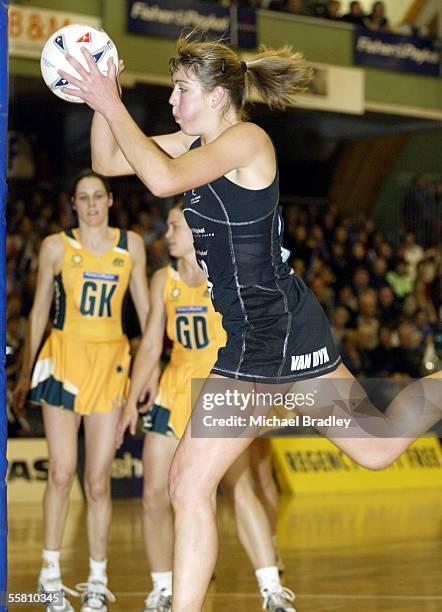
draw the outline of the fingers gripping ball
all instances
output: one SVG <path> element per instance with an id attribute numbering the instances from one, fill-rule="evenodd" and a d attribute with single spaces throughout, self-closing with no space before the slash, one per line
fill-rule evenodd
<path id="1" fill-rule="evenodd" d="M 102 73 L 107 76 L 108 66 L 108 58 L 112 58 L 115 65 L 118 69 L 118 54 L 115 45 L 106 33 L 102 29 L 87 25 L 73 24 L 62 28 L 56 32 L 48 39 L 43 48 L 41 58 L 41 70 L 44 81 L 50 90 L 59 97 L 69 102 L 82 103 L 81 99 L 74 95 L 75 87 L 69 84 L 58 74 L 58 70 L 62 70 L 79 77 L 78 73 L 66 59 L 67 54 L 71 55 L 87 69 L 87 64 L 81 49 L 83 47 L 89 50 Z M 61 90 L 66 87 L 72 89 L 73 94 L 67 94 Z"/>

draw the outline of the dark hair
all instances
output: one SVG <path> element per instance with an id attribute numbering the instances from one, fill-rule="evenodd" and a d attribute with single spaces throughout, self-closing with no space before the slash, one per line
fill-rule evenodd
<path id="1" fill-rule="evenodd" d="M 313 71 L 300 52 L 295 52 L 287 45 L 275 50 L 261 46 L 258 54 L 246 63 L 241 61 L 232 49 L 221 41 L 203 40 L 199 31 L 194 31 L 178 39 L 176 46 L 176 55 L 169 60 L 169 68 L 172 76 L 179 68 L 192 69 L 206 91 L 212 91 L 217 86 L 221 86 L 228 92 L 230 100 L 224 111 L 228 110 L 230 103 L 243 117 L 245 103 L 250 101 L 254 92 L 258 94 L 265 104 L 271 108 L 283 110 L 289 105 L 294 103 L 296 94 L 305 90 L 312 77 Z"/>
<path id="2" fill-rule="evenodd" d="M 101 181 L 108 195 L 111 195 L 111 190 L 109 180 L 104 176 L 97 173 L 93 170 L 88 168 L 84 170 L 75 177 L 73 181 L 71 193 L 70 195 L 72 199 L 75 197 L 76 191 L 79 183 L 82 179 L 91 177 L 96 178 Z"/>

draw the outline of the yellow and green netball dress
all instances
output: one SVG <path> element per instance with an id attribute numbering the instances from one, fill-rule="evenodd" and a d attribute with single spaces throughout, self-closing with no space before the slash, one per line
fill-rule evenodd
<path id="1" fill-rule="evenodd" d="M 175 266 L 167 267 L 167 279 L 164 292 L 164 302 L 166 307 L 167 325 L 167 335 L 173 342 L 171 358 L 162 375 L 157 395 L 154 404 L 144 418 L 143 427 L 145 432 L 151 431 L 181 438 L 185 429 L 191 413 L 191 378 L 207 378 L 217 358 L 218 349 L 225 345 L 226 337 L 221 321 L 221 316 L 214 310 L 205 279 L 199 287 L 190 287 L 183 282 Z"/>
<path id="2" fill-rule="evenodd" d="M 102 256 L 93 255 L 82 246 L 74 229 L 69 230 L 61 233 L 64 244 L 64 256 L 61 272 L 54 278 L 55 290 L 55 311 L 52 330 L 39 355 L 33 371 L 31 386 L 31 401 L 58 406 L 85 415 L 95 412 L 109 412 L 122 403 L 127 394 L 130 359 L 129 344 L 122 327 L 122 304 L 128 285 L 132 267 L 132 262 L 128 247 L 127 231 L 117 230 L 113 247 Z"/>

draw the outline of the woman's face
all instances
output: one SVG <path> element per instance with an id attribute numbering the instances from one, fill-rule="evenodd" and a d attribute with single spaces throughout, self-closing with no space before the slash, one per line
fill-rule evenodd
<path id="1" fill-rule="evenodd" d="M 204 91 L 200 82 L 192 69 L 179 68 L 173 75 L 172 79 L 173 83 L 173 89 L 168 102 L 172 105 L 172 113 L 175 120 L 185 134 L 192 136 L 198 136 L 204 133 L 204 129 L 205 119 L 210 108 L 210 94 Z"/>
<path id="2" fill-rule="evenodd" d="M 78 215 L 79 221 L 84 224 L 90 226 L 95 227 L 108 222 L 108 213 L 109 209 L 112 204 L 112 195 L 107 192 L 103 183 L 98 177 L 84 177 L 78 182 L 73 200 L 73 204 Z"/>
<path id="3" fill-rule="evenodd" d="M 167 230 L 165 236 L 171 256 L 177 258 L 183 257 L 190 254 L 194 251 L 192 232 L 186 222 L 184 215 L 181 210 L 175 208 L 170 210 L 167 221 Z"/>

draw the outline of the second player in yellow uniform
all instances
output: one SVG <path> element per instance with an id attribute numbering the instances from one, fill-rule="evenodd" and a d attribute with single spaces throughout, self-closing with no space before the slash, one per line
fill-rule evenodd
<path id="1" fill-rule="evenodd" d="M 206 379 L 217 358 L 218 349 L 225 345 L 226 337 L 221 321 L 221 316 L 214 311 L 205 277 L 199 286 L 192 287 L 182 281 L 175 262 L 168 267 L 163 297 L 167 321 L 167 336 L 173 343 L 170 360 L 162 375 L 157 396 L 155 397 L 154 404 L 145 417 L 143 426 L 143 430 L 173 435 L 180 440 L 190 417 L 191 407 L 191 379 Z"/>

